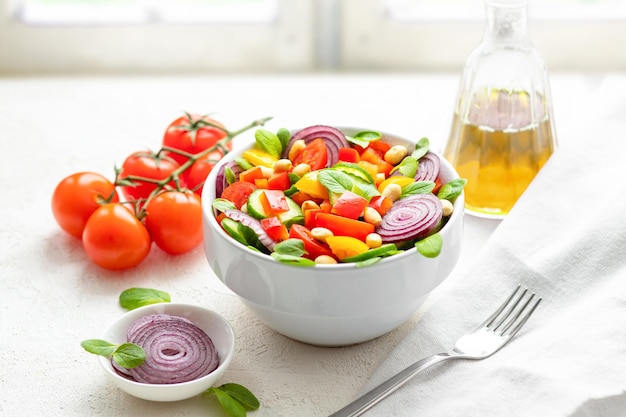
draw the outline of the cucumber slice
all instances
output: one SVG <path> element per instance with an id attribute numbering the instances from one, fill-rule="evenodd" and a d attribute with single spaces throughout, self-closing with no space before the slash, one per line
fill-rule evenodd
<path id="1" fill-rule="evenodd" d="M 344 162 L 340 162 L 336 164 L 330 169 L 338 170 L 351 175 L 362 179 L 366 181 L 371 184 L 373 184 L 374 180 L 370 174 L 367 171 L 357 164 L 353 163 Z"/>
<path id="2" fill-rule="evenodd" d="M 301 208 L 295 201 L 288 197 L 285 198 L 289 207 L 289 211 L 282 213 L 276 217 L 288 228 L 295 223 L 303 223 L 304 217 Z M 261 189 L 257 189 L 252 192 L 248 198 L 247 209 L 248 214 L 257 219 L 261 220 L 268 217 L 264 209 L 260 199 L 261 193 L 265 190 Z"/>
<path id="3" fill-rule="evenodd" d="M 359 262 L 367 260 L 376 257 L 381 257 L 386 256 L 397 253 L 398 249 L 394 243 L 387 243 L 389 244 L 384 244 L 377 248 L 371 249 L 363 253 L 350 257 L 344 259 L 343 262 L 349 263 L 350 262 Z"/>

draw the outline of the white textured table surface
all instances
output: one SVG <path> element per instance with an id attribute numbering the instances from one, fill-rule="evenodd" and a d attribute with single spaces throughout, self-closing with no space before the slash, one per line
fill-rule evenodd
<path id="1" fill-rule="evenodd" d="M 222 382 L 237 382 L 250 388 L 259 398 L 263 407 L 250 416 L 326 416 L 349 401 L 412 326 L 419 325 L 420 314 L 436 300 L 436 290 L 414 318 L 387 335 L 367 343 L 343 348 L 323 348 L 302 344 L 279 335 L 259 322 L 211 272 L 201 248 L 180 257 L 167 256 L 155 248 L 139 267 L 121 273 L 102 270 L 88 262 L 79 241 L 62 233 L 55 223 L 49 206 L 53 189 L 64 176 L 86 169 L 112 176 L 114 164 L 120 165 L 127 153 L 144 148 L 158 148 L 166 125 L 184 112 L 214 113 L 232 129 L 264 116 L 275 116 L 267 126 L 273 129 L 314 124 L 354 125 L 390 131 L 412 138 L 427 136 L 438 150 L 447 136 L 459 75 L 352 75 L 344 74 L 217 77 L 117 78 L 0 78 L 0 170 L 3 180 L 0 262 L 2 347 L 0 351 L 0 416 L 225 416 L 214 399 L 198 397 L 175 403 L 152 403 L 125 395 L 105 379 L 94 356 L 79 347 L 82 340 L 99 336 L 113 319 L 124 312 L 116 303 L 120 291 L 136 285 L 169 291 L 174 301 L 205 305 L 224 315 L 233 325 L 237 339 L 236 357 Z M 551 77 L 558 133 L 562 141 L 586 113 L 585 104 L 603 77 L 559 74 Z M 457 269 L 471 261 L 498 223 L 466 216 L 464 251 Z"/>

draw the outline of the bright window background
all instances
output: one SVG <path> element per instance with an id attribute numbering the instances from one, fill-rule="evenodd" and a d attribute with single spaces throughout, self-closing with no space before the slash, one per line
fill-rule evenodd
<path id="1" fill-rule="evenodd" d="M 0 74 L 73 73 L 189 73 L 299 71 L 458 71 L 467 56 L 480 41 L 484 27 L 483 0 L 0 0 Z M 626 0 L 529 0 L 530 32 L 533 42 L 545 58 L 550 70 L 569 71 L 609 71 L 626 70 Z"/>

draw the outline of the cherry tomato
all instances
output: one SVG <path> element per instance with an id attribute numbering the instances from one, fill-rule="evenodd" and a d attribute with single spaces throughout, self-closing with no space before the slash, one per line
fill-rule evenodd
<path id="1" fill-rule="evenodd" d="M 322 169 L 327 166 L 328 158 L 328 151 L 325 143 L 323 139 L 317 138 L 307 144 L 305 148 L 297 154 L 292 164 L 295 166 L 301 163 L 305 163 L 309 165 L 312 171 Z"/>
<path id="2" fill-rule="evenodd" d="M 304 242 L 304 248 L 307 253 L 302 256 L 304 257 L 313 260 L 321 255 L 326 255 L 334 257 L 333 253 L 328 246 L 320 242 L 311 236 L 310 230 L 304 226 L 297 223 L 292 225 L 289 231 L 289 237 L 299 239 Z"/>
<path id="3" fill-rule="evenodd" d="M 201 196 L 205 180 L 215 165 L 224 155 L 219 149 L 211 152 L 207 155 L 199 159 L 187 170 L 183 172 L 182 177 L 187 187 L 195 192 L 197 194 Z"/>
<path id="4" fill-rule="evenodd" d="M 64 231 L 77 238 L 81 238 L 87 221 L 94 211 L 99 208 L 101 202 L 115 202 L 119 201 L 114 184 L 103 176 L 99 174 L 91 172 L 79 172 L 71 175 L 62 180 L 54 190 L 52 198 L 52 210 L 55 220 Z"/>
<path id="5" fill-rule="evenodd" d="M 189 251 L 196 247 L 203 239 L 201 201 L 198 195 L 190 192 L 166 191 L 151 199 L 146 206 L 147 215 L 145 221 L 147 227 L 153 240 L 159 248 L 170 254 L 181 254 Z"/>
<path id="6" fill-rule="evenodd" d="M 234 203 L 237 209 L 241 209 L 242 205 L 245 204 L 249 196 L 252 192 L 258 188 L 253 184 L 248 182 L 242 181 L 238 181 L 231 184 L 224 189 L 220 197 Z"/>
<path id="7" fill-rule="evenodd" d="M 151 240 L 147 229 L 135 216 L 130 210 L 120 203 L 110 203 L 99 207 L 88 220 L 83 233 L 83 246 L 89 258 L 97 265 L 103 268 L 113 270 L 120 270 L 134 267 L 144 260 L 148 254 L 151 246 Z"/>
<path id="8" fill-rule="evenodd" d="M 120 180 L 129 176 L 133 176 L 157 180 L 163 180 L 173 173 L 180 165 L 167 154 L 162 154 L 158 155 L 151 151 L 140 151 L 132 154 L 125 159 L 120 174 Z M 147 181 L 135 180 L 131 181 L 136 185 L 125 185 L 121 187 L 122 191 L 128 200 L 146 199 L 152 191 L 156 188 L 156 184 Z M 175 183 L 173 181 L 169 184 L 174 187 Z"/>
<path id="9" fill-rule="evenodd" d="M 194 115 L 185 115 L 173 121 L 165 131 L 162 143 L 164 146 L 176 149 L 192 154 L 197 154 L 216 144 L 216 143 L 227 135 L 225 131 L 211 125 L 223 126 L 222 124 L 206 116 Z M 173 154 L 172 156 L 179 164 L 183 164 L 188 158 L 183 155 Z M 233 147 L 229 141 L 228 148 Z"/>

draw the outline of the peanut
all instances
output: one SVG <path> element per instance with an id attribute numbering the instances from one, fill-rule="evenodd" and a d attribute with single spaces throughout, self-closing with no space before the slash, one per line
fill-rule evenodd
<path id="1" fill-rule="evenodd" d="M 363 218 L 365 222 L 369 223 L 375 226 L 377 226 L 382 222 L 382 218 L 380 214 L 379 214 L 377 210 L 371 207 L 366 207 L 364 210 Z"/>
<path id="2" fill-rule="evenodd" d="M 382 192 L 382 195 L 388 198 L 393 202 L 397 201 L 401 196 L 402 192 L 400 185 L 393 183 L 386 185 Z"/>
<path id="3" fill-rule="evenodd" d="M 320 209 L 320 207 L 315 201 L 311 200 L 306 200 L 302 203 L 301 208 L 303 212 L 304 212 L 311 209 Z"/>
<path id="4" fill-rule="evenodd" d="M 292 145 L 288 153 L 288 157 L 292 162 L 298 154 L 306 147 L 305 141 L 303 140 L 296 140 Z"/>
<path id="5" fill-rule="evenodd" d="M 322 242 L 325 242 L 328 237 L 332 237 L 334 233 L 330 230 L 326 228 L 322 227 L 316 227 L 311 230 L 311 235 L 313 238 Z"/>
<path id="6" fill-rule="evenodd" d="M 328 255 L 321 255 L 315 258 L 315 263 L 320 264 L 337 264 L 337 261 L 332 257 Z"/>
<path id="7" fill-rule="evenodd" d="M 292 169 L 292 172 L 300 177 L 311 171 L 311 167 L 307 164 L 306 163 L 302 163 L 297 165 Z"/>
<path id="8" fill-rule="evenodd" d="M 367 244 L 369 248 L 376 248 L 381 246 L 382 244 L 382 239 L 380 235 L 376 233 L 371 233 L 366 236 L 365 244 L 366 243 Z"/>
<path id="9" fill-rule="evenodd" d="M 384 160 L 388 163 L 392 165 L 396 165 L 400 163 L 407 155 L 408 151 L 406 147 L 402 145 L 394 145 L 386 152 L 384 156 Z"/>
<path id="10" fill-rule="evenodd" d="M 453 205 L 449 200 L 445 199 L 441 199 L 442 207 L 442 214 L 445 218 L 449 216 L 453 213 L 454 209 Z"/>
<path id="11" fill-rule="evenodd" d="M 287 172 L 291 170 L 293 165 L 292 164 L 291 160 L 287 159 L 278 159 L 274 164 L 273 168 L 275 173 Z"/>

